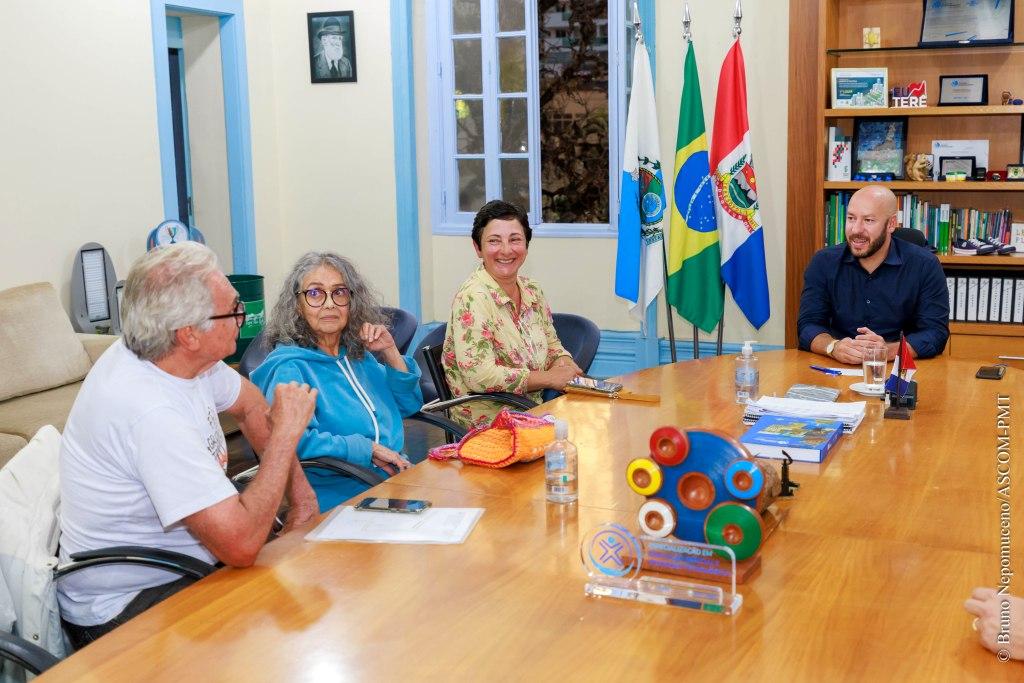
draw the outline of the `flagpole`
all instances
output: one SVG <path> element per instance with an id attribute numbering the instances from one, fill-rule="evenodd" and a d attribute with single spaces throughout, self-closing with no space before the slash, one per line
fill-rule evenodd
<path id="1" fill-rule="evenodd" d="M 732 32 L 733 38 L 738 40 L 742 32 L 741 24 L 743 15 L 742 11 L 741 0 L 736 0 L 734 15 L 734 23 Z"/>
<path id="2" fill-rule="evenodd" d="M 691 18 L 689 3 L 687 1 L 684 5 L 683 32 L 683 39 L 688 44 L 692 43 Z M 699 348 L 699 330 L 697 325 L 693 323 L 692 328 L 693 332 L 692 353 L 694 359 L 699 359 L 700 355 Z M 666 267 L 666 278 L 667 276 L 667 265 Z"/>

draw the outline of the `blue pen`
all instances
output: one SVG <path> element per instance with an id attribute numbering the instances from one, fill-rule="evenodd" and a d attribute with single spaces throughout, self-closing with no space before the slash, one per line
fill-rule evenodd
<path id="1" fill-rule="evenodd" d="M 823 373 L 829 375 L 837 376 L 842 374 L 841 371 L 820 366 L 814 365 L 810 365 L 810 368 Z"/>

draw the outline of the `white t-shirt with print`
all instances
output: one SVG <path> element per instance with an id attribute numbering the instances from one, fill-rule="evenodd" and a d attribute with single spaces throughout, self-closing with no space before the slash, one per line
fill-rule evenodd
<path id="1" fill-rule="evenodd" d="M 100 357 L 88 375 L 73 406 L 64 431 L 60 458 L 61 516 L 60 561 L 67 562 L 71 553 L 123 545 L 133 545 L 177 551 L 213 564 L 215 558 L 180 520 L 237 494 L 226 474 L 227 448 L 217 415 L 237 401 L 241 386 L 241 376 L 222 362 L 192 380 L 178 378 L 139 358 L 118 340 Z M 109 565 L 76 571 L 58 581 L 58 598 L 63 618 L 84 627 L 104 623 L 120 613 L 139 591 L 176 580 L 180 576 L 160 569 L 127 565 Z"/>

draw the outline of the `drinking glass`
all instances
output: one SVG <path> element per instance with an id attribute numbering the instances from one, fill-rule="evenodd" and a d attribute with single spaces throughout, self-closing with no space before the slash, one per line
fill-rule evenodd
<path id="1" fill-rule="evenodd" d="M 873 346 L 864 350 L 863 357 L 863 369 L 864 381 L 866 385 L 880 388 L 884 387 L 886 376 L 886 358 L 887 354 L 884 346 Z"/>

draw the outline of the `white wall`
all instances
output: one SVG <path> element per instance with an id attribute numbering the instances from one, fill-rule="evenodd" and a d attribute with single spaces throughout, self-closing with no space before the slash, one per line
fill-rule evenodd
<path id="1" fill-rule="evenodd" d="M 743 45 L 746 60 L 749 115 L 762 218 L 765 226 L 772 317 L 760 331 L 754 331 L 730 299 L 725 308 L 725 340 L 757 339 L 770 344 L 784 344 L 785 221 L 788 66 L 788 0 L 769 3 L 745 3 Z M 639 326 L 626 314 L 626 303 L 614 296 L 613 283 L 616 242 L 612 239 L 590 238 L 563 239 L 534 239 L 523 273 L 538 279 L 555 310 L 579 313 L 595 321 L 602 329 L 637 330 Z M 420 212 L 424 227 L 424 279 L 430 281 L 432 292 L 425 288 L 424 319 L 445 320 L 454 291 L 477 262 L 469 237 L 433 236 L 430 232 L 429 172 L 426 122 L 421 119 L 417 134 L 421 160 L 418 168 L 421 194 Z M 656 22 L 657 73 L 656 96 L 658 102 L 662 161 L 668 170 L 673 161 L 685 45 L 681 35 L 682 3 L 658 3 Z M 732 41 L 731 34 L 733 3 L 691 3 L 698 61 L 709 139 L 711 134 L 719 68 Z M 418 63 L 416 100 L 420 107 L 429 101 L 425 85 L 427 65 Z M 423 9 L 417 8 L 417 49 L 424 45 L 425 35 Z M 692 338 L 691 328 L 676 316 L 676 331 L 680 338 Z M 665 336 L 664 299 L 659 300 L 660 335 Z"/>
<path id="2" fill-rule="evenodd" d="M 149 3 L 143 2 L 111 3 L 106 0 L 81 0 L 58 3 L 33 0 L 4 0 L 0 5 L 0 43 L 5 58 L 0 59 L 0 81 L 4 88 L 0 115 L 0 289 L 36 281 L 52 281 L 67 304 L 72 262 L 81 244 L 96 240 L 108 249 L 119 277 L 125 277 L 130 262 L 144 251 L 148 231 L 163 219 Z"/>
<path id="3" fill-rule="evenodd" d="M 184 73 L 187 105 L 194 222 L 203 234 L 207 245 L 214 251 L 225 270 L 232 273 L 232 233 L 224 111 L 223 80 L 218 18 L 209 16 L 183 15 L 181 21 L 185 68 Z"/>
<path id="4" fill-rule="evenodd" d="M 300 254 L 310 249 L 333 250 L 352 257 L 389 304 L 398 305 L 398 281 L 389 10 L 387 3 L 374 0 L 348 0 L 342 8 L 354 10 L 357 83 L 310 83 L 306 13 L 340 9 L 335 1 L 283 2 L 263 0 L 259 4 L 268 15 L 273 58 L 269 65 L 273 73 L 273 131 L 262 130 L 253 147 L 269 142 L 263 138 L 273 133 L 277 148 L 276 184 L 279 198 L 281 241 L 277 254 L 260 252 L 261 269 L 268 259 L 276 259 L 283 274 Z M 271 106 L 261 99 L 260 106 Z"/>

